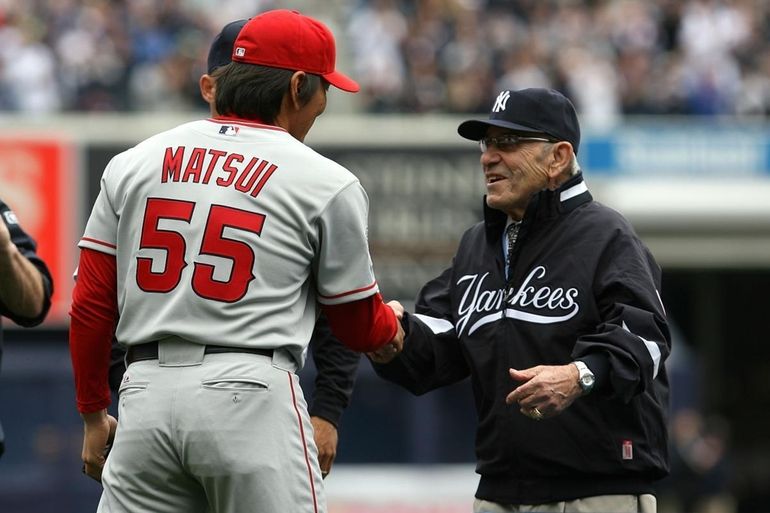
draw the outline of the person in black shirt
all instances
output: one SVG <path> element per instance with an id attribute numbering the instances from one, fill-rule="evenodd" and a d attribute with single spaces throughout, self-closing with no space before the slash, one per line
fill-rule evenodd
<path id="1" fill-rule="evenodd" d="M 14 213 L 0 198 L 0 322 L 3 317 L 8 317 L 20 326 L 28 327 L 40 324 L 47 314 L 51 304 L 51 297 L 53 290 L 53 282 L 47 266 L 36 254 L 36 243 L 20 226 Z M 4 451 L 4 435 L 0 425 L 0 456 Z M 2 327 L 0 323 L 0 362 L 2 358 Z"/>
<path id="2" fill-rule="evenodd" d="M 578 119 L 571 102 L 557 91 L 542 89 L 500 92 L 487 119 L 466 121 L 457 128 L 461 137 L 480 142 L 482 171 L 486 189 L 484 220 L 464 232 L 450 268 L 422 288 L 413 315 L 405 314 L 402 323 L 407 334 L 402 350 L 370 355 L 378 374 L 418 394 L 471 377 L 479 419 L 476 440 L 477 471 L 481 476 L 474 507 L 476 513 L 611 511 L 651 513 L 657 510 L 653 483 L 668 473 L 667 431 L 668 381 L 665 364 L 672 343 L 660 294 L 661 270 L 623 215 L 593 200 L 576 159 L 580 138 Z"/>

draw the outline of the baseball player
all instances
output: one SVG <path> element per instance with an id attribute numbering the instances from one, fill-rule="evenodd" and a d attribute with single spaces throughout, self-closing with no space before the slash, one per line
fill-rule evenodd
<path id="1" fill-rule="evenodd" d="M 313 397 L 309 410 L 321 471 L 324 477 L 329 473 L 335 459 L 338 439 L 337 429 L 343 412 L 350 400 L 360 359 L 359 353 L 349 350 L 331 334 L 326 318 L 323 314 L 317 319 L 309 347 L 312 353 L 317 372 Z M 203 99 L 209 104 L 212 118 L 217 116 L 214 94 L 215 78 L 212 76 L 217 69 L 230 63 L 235 39 L 247 20 L 241 19 L 227 24 L 214 39 L 209 52 L 207 73 L 200 78 L 200 88 Z M 117 395 L 125 370 L 125 350 L 113 339 L 109 380 L 111 390 Z"/>
<path id="2" fill-rule="evenodd" d="M 219 117 L 188 123 L 148 139 L 113 158 L 105 170 L 99 194 L 82 238 L 78 278 L 73 294 L 70 340 L 78 407 L 85 422 L 83 457 L 87 474 L 101 480 L 104 487 L 98 511 L 211 512 L 324 512 L 327 507 L 306 405 L 295 372 L 303 365 L 319 302 L 335 335 L 351 349 L 368 352 L 399 351 L 405 335 L 398 321 L 404 310 L 396 301 L 386 305 L 378 293 L 366 236 L 368 199 L 358 180 L 349 171 L 302 144 L 316 117 L 324 111 L 328 85 L 356 93 L 358 84 L 335 69 L 335 42 L 327 26 L 295 11 L 273 10 L 251 18 L 238 33 L 230 63 L 216 73 L 216 104 Z M 110 399 L 107 379 L 112 331 L 127 348 L 127 369 L 121 384 L 118 431 L 105 411 Z M 104 451 L 113 436 L 112 450 L 105 463 Z"/>
<path id="3" fill-rule="evenodd" d="M 36 242 L 21 228 L 15 213 L 0 199 L 0 363 L 2 359 L 2 316 L 8 317 L 19 325 L 28 327 L 40 324 L 48 313 L 51 303 L 51 296 L 53 292 L 53 281 L 46 265 L 36 254 Z M 4 451 L 4 437 L 2 426 L 0 426 L 0 457 Z"/>

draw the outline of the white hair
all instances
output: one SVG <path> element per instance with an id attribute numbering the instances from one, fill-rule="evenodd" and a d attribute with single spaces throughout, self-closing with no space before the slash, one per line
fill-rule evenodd
<path id="1" fill-rule="evenodd" d="M 577 174 L 581 171 L 581 168 L 577 160 L 576 154 L 573 152 L 571 161 L 570 166 L 570 172 L 571 176 L 573 176 Z"/>

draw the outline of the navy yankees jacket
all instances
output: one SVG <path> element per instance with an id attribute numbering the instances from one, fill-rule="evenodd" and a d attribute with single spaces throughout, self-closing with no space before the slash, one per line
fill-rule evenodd
<path id="1" fill-rule="evenodd" d="M 413 315 L 406 315 L 403 321 L 407 334 L 403 352 L 389 364 L 374 365 L 377 374 L 418 394 L 471 377 L 478 419 L 476 439 L 477 471 L 482 477 L 475 497 L 500 503 L 539 504 L 598 495 L 654 493 L 652 482 L 668 474 L 667 425 L 668 382 L 664 362 L 670 351 L 670 336 L 660 295 L 661 270 L 627 221 L 617 212 L 592 200 L 581 174 L 575 175 L 556 191 L 539 191 L 529 203 L 512 256 L 512 274 L 507 281 L 502 246 L 506 214 L 485 206 L 485 220 L 464 233 L 450 268 L 421 288 Z M 538 422 L 521 414 L 517 405 L 506 406 L 505 398 L 516 386 L 508 374 L 508 368 L 524 369 L 538 365 L 564 365 L 576 359 L 584 360 L 597 376 L 597 386 L 558 415 Z"/>

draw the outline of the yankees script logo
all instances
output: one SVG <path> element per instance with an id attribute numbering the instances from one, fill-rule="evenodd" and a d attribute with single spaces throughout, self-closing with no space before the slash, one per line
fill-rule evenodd
<path id="1" fill-rule="evenodd" d="M 457 280 L 457 285 L 465 287 L 458 309 L 458 321 L 455 327 L 459 336 L 464 332 L 470 321 L 474 321 L 468 330 L 468 336 L 484 325 L 507 317 L 540 324 L 551 324 L 565 321 L 575 316 L 580 309 L 577 299 L 579 292 L 575 287 L 566 289 L 561 287 L 537 286 L 537 282 L 544 279 L 546 275 L 546 266 L 537 266 L 526 276 L 518 290 L 511 289 L 485 290 L 483 285 L 489 274 L 488 272 L 481 275 L 466 275 Z M 500 310 L 504 302 L 506 306 L 505 311 Z M 532 309 L 539 313 L 531 313 Z"/>

